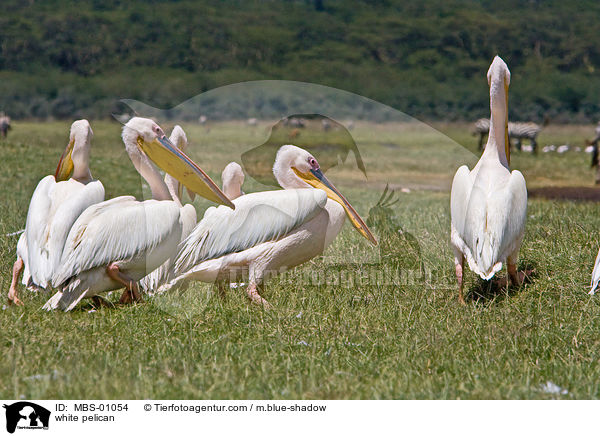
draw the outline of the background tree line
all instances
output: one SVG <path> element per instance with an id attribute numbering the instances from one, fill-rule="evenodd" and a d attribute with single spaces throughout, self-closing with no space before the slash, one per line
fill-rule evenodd
<path id="1" fill-rule="evenodd" d="M 162 107 L 170 107 L 201 92 L 226 84 L 259 79 L 284 79 L 311 82 L 345 89 L 387 104 L 421 119 L 470 120 L 488 114 L 487 87 L 484 75 L 495 53 L 505 58 L 513 74 L 510 99 L 511 119 L 540 121 L 546 115 L 556 122 L 591 122 L 600 116 L 600 61 L 599 2 L 590 0 L 556 1 L 427 0 L 423 1 L 259 0 L 188 1 L 52 0 L 42 1 L 3 0 L 0 10 L 0 108 L 16 118 L 38 118 L 109 117 L 117 99 L 131 98 Z"/>

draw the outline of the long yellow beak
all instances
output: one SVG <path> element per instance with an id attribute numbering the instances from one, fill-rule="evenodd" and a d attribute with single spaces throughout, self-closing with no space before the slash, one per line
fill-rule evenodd
<path id="1" fill-rule="evenodd" d="M 377 245 L 377 241 L 372 233 L 364 221 L 352 206 L 345 198 L 325 176 L 320 169 L 315 170 L 311 170 L 307 173 L 303 173 L 293 167 L 292 168 L 297 176 L 313 187 L 325 191 L 328 197 L 342 205 L 353 226 L 367 239 L 374 245 Z"/>
<path id="2" fill-rule="evenodd" d="M 72 154 L 75 142 L 74 139 L 71 139 L 60 158 L 55 174 L 55 178 L 56 182 L 68 180 L 72 173 L 74 169 L 74 165 L 72 159 Z"/>
<path id="3" fill-rule="evenodd" d="M 170 174 L 191 191 L 201 196 L 214 202 L 228 206 L 233 209 L 236 209 L 234 205 L 202 169 L 179 149 L 173 145 L 169 139 L 165 136 L 160 137 L 149 143 L 140 136 L 137 141 L 139 149 L 144 153 L 158 166 L 166 172 Z"/>
<path id="4" fill-rule="evenodd" d="M 508 133 L 508 86 L 505 82 L 504 86 L 505 88 L 505 97 L 506 109 L 505 114 L 506 112 L 505 127 L 505 153 L 507 158 L 507 162 L 510 166 L 510 151 L 511 147 L 510 140 Z"/>

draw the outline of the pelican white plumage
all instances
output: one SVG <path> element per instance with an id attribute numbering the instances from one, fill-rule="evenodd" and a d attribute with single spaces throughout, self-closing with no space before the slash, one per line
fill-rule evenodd
<path id="1" fill-rule="evenodd" d="M 451 194 L 451 242 L 454 250 L 456 275 L 459 285 L 459 301 L 464 305 L 463 288 L 463 269 L 465 256 L 471 270 L 487 281 L 502 268 L 502 263 L 506 260 L 508 273 L 514 285 L 523 282 L 516 269 L 516 263 L 525 228 L 527 204 L 527 191 L 524 177 L 518 170 L 510 172 L 510 145 L 508 137 L 508 89 L 510 82 L 510 72 L 502 59 L 496 56 L 488 70 L 487 77 L 490 88 L 490 105 L 491 111 L 490 128 L 487 145 L 479 161 L 471 171 L 465 166 L 460 167 L 454 177 Z"/>
<path id="2" fill-rule="evenodd" d="M 197 216 L 195 208 L 192 204 L 182 204 L 183 194 L 183 185 L 174 177 L 166 172 L 164 181 L 174 201 L 178 203 L 181 209 L 182 229 L 180 241 L 183 241 L 190 234 L 197 222 Z M 153 294 L 158 288 L 162 284 L 168 281 L 171 277 L 170 273 L 172 265 L 172 258 L 168 258 L 162 265 L 140 280 L 139 285 L 142 290 L 148 294 Z M 187 149 L 188 142 L 186 134 L 181 126 L 177 125 L 172 130 L 169 140 L 183 152 Z M 189 195 L 193 198 L 194 194 L 188 191 Z"/>
<path id="3" fill-rule="evenodd" d="M 134 167 L 148 183 L 152 192 L 152 199 L 141 202 L 130 196 L 117 197 L 92 206 L 85 210 L 71 228 L 61 258 L 61 266 L 53 277 L 52 285 L 60 290 L 43 307 L 48 310 L 59 308 L 70 311 L 82 298 L 96 296 L 102 292 L 125 287 L 122 302 L 139 299 L 137 281 L 161 265 L 175 253 L 183 232 L 185 216 L 180 202 L 174 201 L 166 185 L 151 160 L 176 178 L 190 190 L 210 200 L 233 207 L 233 205 L 208 176 L 191 160 L 171 143 L 157 124 L 149 119 L 134 117 L 123 127 L 122 138 Z"/>
<path id="4" fill-rule="evenodd" d="M 242 168 L 238 163 L 234 162 L 230 162 L 224 169 L 222 173 L 222 189 L 229 199 L 233 200 L 245 194 L 241 189 L 244 182 L 245 177 Z"/>
<path id="5" fill-rule="evenodd" d="M 267 302 L 260 296 L 258 289 L 267 274 L 272 274 L 301 264 L 322 253 L 331 243 L 340 231 L 347 215 L 353 225 L 363 236 L 376 245 L 376 240 L 367 226 L 351 205 L 323 174 L 316 159 L 307 151 L 292 145 L 285 145 L 278 150 L 273 170 L 275 177 L 284 190 L 253 193 L 240 196 L 234 200 L 235 210 L 223 207 L 208 209 L 203 218 L 182 245 L 175 261 L 175 279 L 165 285 L 164 290 L 189 280 L 216 282 L 224 289 L 223 282 L 235 282 L 247 277 L 249 284 L 246 293 L 252 302 L 268 306 Z"/>
<path id="6" fill-rule="evenodd" d="M 59 162 L 55 175 L 46 176 L 38 184 L 31 198 L 26 223 L 26 229 L 19 239 L 17 246 L 17 259 L 13 267 L 13 276 L 8 296 L 9 302 L 20 305 L 24 304 L 18 298 L 17 284 L 19 275 L 23 272 L 23 283 L 31 289 L 48 289 L 53 274 L 58 268 L 63 248 L 69 232 L 74 222 L 87 207 L 104 200 L 104 188 L 101 182 L 93 179 L 89 167 L 90 144 L 93 133 L 88 120 L 77 120 L 71 125 L 69 142 Z"/>
<path id="7" fill-rule="evenodd" d="M 591 283 L 591 289 L 589 292 L 590 295 L 594 295 L 597 289 L 600 282 L 600 251 L 599 251 L 595 261 L 594 270 L 593 268 Z"/>

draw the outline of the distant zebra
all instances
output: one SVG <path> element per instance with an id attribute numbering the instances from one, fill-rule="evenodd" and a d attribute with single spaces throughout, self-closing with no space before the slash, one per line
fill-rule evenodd
<path id="1" fill-rule="evenodd" d="M 478 134 L 480 135 L 478 147 L 480 151 L 483 149 L 483 144 L 484 138 L 488 135 L 490 126 L 490 120 L 486 118 L 479 118 L 475 123 L 475 130 L 473 133 L 474 135 Z"/>
<path id="2" fill-rule="evenodd" d="M 516 148 L 521 151 L 521 143 L 522 139 L 528 139 L 533 149 L 533 153 L 537 152 L 537 145 L 536 138 L 539 133 L 542 129 L 542 126 L 532 122 L 518 122 L 512 123 L 508 122 L 508 134 L 510 139 L 515 138 L 517 142 L 516 143 Z"/>
<path id="3" fill-rule="evenodd" d="M 600 171 L 599 158 L 598 143 L 600 140 L 600 120 L 595 129 L 595 138 L 591 141 L 585 140 L 586 144 L 593 146 L 593 149 L 591 167 L 597 166 L 597 170 L 595 184 L 600 184 Z"/>
<path id="4" fill-rule="evenodd" d="M 516 148 L 521 151 L 522 139 L 528 139 L 530 142 L 534 152 L 537 152 L 537 145 L 536 138 L 543 127 L 533 122 L 508 122 L 508 134 L 510 139 L 516 139 Z M 484 138 L 489 134 L 490 123 L 489 119 L 482 118 L 475 121 L 475 130 L 474 134 L 480 134 L 479 143 L 479 150 L 483 150 L 483 144 Z"/>
<path id="5" fill-rule="evenodd" d="M 9 129 L 11 128 L 10 123 L 10 117 L 6 116 L 3 112 L 0 112 L 0 137 L 5 138 L 7 135 Z"/>

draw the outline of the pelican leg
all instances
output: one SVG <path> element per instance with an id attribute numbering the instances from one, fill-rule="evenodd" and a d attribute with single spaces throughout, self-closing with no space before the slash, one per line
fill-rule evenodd
<path id="1" fill-rule="evenodd" d="M 223 300 L 225 300 L 226 296 L 226 292 L 230 282 L 218 281 L 215 284 L 219 297 Z"/>
<path id="2" fill-rule="evenodd" d="M 524 283 L 525 273 L 523 272 L 518 272 L 517 269 L 516 262 L 509 257 L 507 260 L 507 269 L 512 285 L 516 286 L 520 286 Z"/>
<path id="3" fill-rule="evenodd" d="M 112 263 L 107 266 L 106 271 L 108 276 L 113 280 L 121 284 L 126 288 L 121 297 L 119 302 L 123 304 L 130 304 L 134 302 L 138 302 L 142 301 L 141 297 L 139 293 L 139 287 L 137 282 L 119 270 L 118 264 Z"/>
<path id="4" fill-rule="evenodd" d="M 12 279 L 8 294 L 8 304 L 14 304 L 20 306 L 24 305 L 22 301 L 18 297 L 18 282 L 22 272 L 24 268 L 24 262 L 22 258 L 18 257 L 13 266 Z"/>
<path id="5" fill-rule="evenodd" d="M 270 309 L 271 305 L 262 297 L 260 295 L 258 291 L 256 283 L 253 282 L 249 284 L 246 293 L 251 302 L 258 305 L 262 305 L 264 309 Z"/>
<path id="6" fill-rule="evenodd" d="M 461 305 L 466 305 L 463 294 L 463 278 L 464 256 L 460 253 L 455 253 L 455 271 L 459 287 L 459 293 L 458 300 Z"/>

